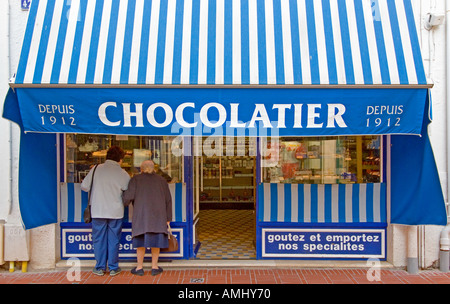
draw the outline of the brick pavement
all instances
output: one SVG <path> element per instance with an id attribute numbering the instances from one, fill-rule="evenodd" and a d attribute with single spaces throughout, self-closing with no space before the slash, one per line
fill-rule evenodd
<path id="1" fill-rule="evenodd" d="M 112 277 L 107 274 L 103 276 L 95 276 L 91 271 L 83 269 L 78 277 L 73 276 L 75 273 L 64 270 L 34 271 L 23 273 L 18 270 L 12 273 L 4 270 L 0 271 L 0 284 L 450 284 L 450 272 L 445 273 L 438 270 L 427 270 L 421 271 L 417 274 L 409 274 L 406 270 L 394 269 L 379 269 L 379 278 L 372 272 L 368 273 L 368 269 L 319 269 L 297 268 L 253 268 L 249 269 L 241 268 L 232 269 L 222 268 L 191 268 L 189 269 L 167 269 L 160 275 L 152 277 L 148 271 L 141 277 L 132 275 L 128 269 L 124 269 L 119 275 Z"/>

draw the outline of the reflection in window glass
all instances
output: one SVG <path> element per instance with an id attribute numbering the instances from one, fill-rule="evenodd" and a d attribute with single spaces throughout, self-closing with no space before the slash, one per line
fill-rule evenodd
<path id="1" fill-rule="evenodd" d="M 128 172 L 130 176 L 139 173 L 142 161 L 149 159 L 154 161 L 158 173 L 165 177 L 168 182 L 182 182 L 182 156 L 177 156 L 172 153 L 172 142 L 175 137 L 162 137 L 110 135 L 70 134 L 66 134 L 66 182 L 73 183 L 79 183 L 87 174 L 93 165 L 103 163 L 106 159 L 106 154 L 108 149 L 114 145 L 119 146 L 125 151 L 126 155 L 122 162 L 122 168 Z M 182 148 L 180 143 L 179 149 Z M 174 153 L 178 155 L 182 153 Z"/>
<path id="2" fill-rule="evenodd" d="M 363 183 L 376 183 L 381 182 L 381 136 L 344 136 L 342 137 L 322 137 L 276 138 L 265 138 L 261 140 L 262 168 L 262 177 L 264 183 L 289 183 L 322 184 Z"/>

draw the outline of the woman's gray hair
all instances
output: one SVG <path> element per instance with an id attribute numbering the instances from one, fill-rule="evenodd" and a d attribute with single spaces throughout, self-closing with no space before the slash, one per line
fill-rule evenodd
<path id="1" fill-rule="evenodd" d="M 140 168 L 142 173 L 152 173 L 154 170 L 155 165 L 153 161 L 149 160 L 144 160 L 146 161 L 143 161 Z"/>

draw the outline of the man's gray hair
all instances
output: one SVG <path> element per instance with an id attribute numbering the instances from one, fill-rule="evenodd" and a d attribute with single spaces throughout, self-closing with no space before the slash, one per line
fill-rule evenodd
<path id="1" fill-rule="evenodd" d="M 151 160 L 146 160 L 144 161 L 143 161 L 140 168 L 142 173 L 152 173 L 154 170 L 155 165 L 153 161 Z"/>

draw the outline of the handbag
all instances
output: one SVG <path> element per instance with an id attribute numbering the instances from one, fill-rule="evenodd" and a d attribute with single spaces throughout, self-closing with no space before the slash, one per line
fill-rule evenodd
<path id="1" fill-rule="evenodd" d="M 95 171 L 98 165 L 97 164 L 94 168 L 90 188 L 88 199 L 88 204 L 83 213 L 84 222 L 87 223 L 91 223 L 92 219 L 91 214 L 91 196 L 92 188 L 94 181 L 94 179 Z"/>
<path id="2" fill-rule="evenodd" d="M 178 251 L 178 242 L 177 238 L 173 235 L 169 224 L 168 226 L 168 233 L 169 247 L 167 248 L 161 248 L 160 251 L 163 252 L 174 252 Z"/>

